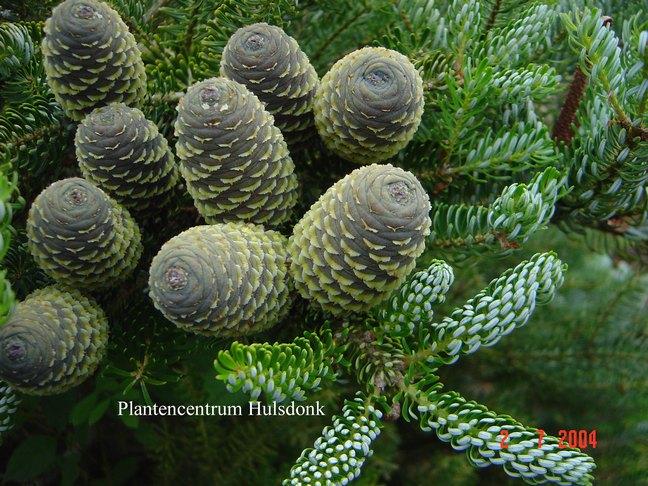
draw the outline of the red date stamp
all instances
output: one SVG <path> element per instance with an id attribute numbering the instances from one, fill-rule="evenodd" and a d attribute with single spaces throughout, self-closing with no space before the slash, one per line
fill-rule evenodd
<path id="1" fill-rule="evenodd" d="M 559 430 L 558 434 L 559 438 L 558 448 L 563 449 L 567 447 L 584 449 L 589 447 L 596 448 L 597 446 L 597 434 L 596 430 L 589 431 L 585 430 Z M 500 445 L 503 449 L 507 449 L 509 445 L 505 442 L 509 439 L 509 430 L 503 429 L 499 432 L 502 437 L 500 441 Z M 543 439 L 546 434 L 544 430 L 538 428 L 537 433 L 539 434 L 538 441 L 538 448 L 542 448 Z"/>

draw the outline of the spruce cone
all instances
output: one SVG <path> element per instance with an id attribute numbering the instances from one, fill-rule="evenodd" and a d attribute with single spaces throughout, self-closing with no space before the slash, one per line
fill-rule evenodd
<path id="1" fill-rule="evenodd" d="M 130 105 L 139 103 L 146 93 L 146 77 L 140 52 L 132 35 L 116 11 L 103 2 L 92 0 L 66 0 L 55 8 L 45 24 L 45 36 L 42 43 L 43 60 L 49 86 L 65 112 L 72 119 L 78 121 L 95 108 L 113 102 L 123 102 Z"/>
<path id="2" fill-rule="evenodd" d="M 226 223 L 222 224 L 197 226 L 185 231 L 166 242 L 152 261 L 149 280 L 150 295 L 155 305 L 167 318 L 183 329 L 202 335 L 235 336 L 259 332 L 275 325 L 284 315 L 288 307 L 287 265 L 286 239 L 275 231 L 264 231 L 261 226 L 244 223 Z"/>
<path id="3" fill-rule="evenodd" d="M 289 242 L 289 252 L 292 260 L 290 270 L 301 296 L 316 300 L 324 309 L 336 314 L 346 311 L 360 311 L 367 310 L 387 297 L 402 284 L 415 265 L 415 260 L 424 250 L 425 238 L 429 233 L 431 222 L 429 216 L 430 206 L 429 199 L 418 180 L 410 173 L 389 164 L 381 165 L 374 164 L 357 169 L 335 184 L 314 204 L 295 227 Z"/>
<path id="4" fill-rule="evenodd" d="M 16 306 L 14 313 L 4 326 L 0 327 L 0 378 L 21 392 L 33 395 L 50 395 L 64 392 L 86 380 L 94 371 L 104 355 L 108 336 L 108 322 L 104 313 L 95 301 L 84 296 L 76 290 L 50 286 L 34 292 Z"/>
<path id="5" fill-rule="evenodd" d="M 238 29 L 230 38 L 222 54 L 220 74 L 245 85 L 252 92 L 265 104 L 266 110 L 274 116 L 275 124 L 282 132 L 287 141 L 292 144 L 306 139 L 312 132 L 308 129 L 314 125 L 312 111 L 314 95 L 319 82 L 317 74 L 308 59 L 294 39 L 286 34 L 281 28 L 263 23 L 257 23 Z"/>
<path id="6" fill-rule="evenodd" d="M 124 207 L 139 212 L 145 211 L 152 207 L 158 207 L 167 202 L 179 175 L 166 139 L 162 137 L 154 123 L 146 119 L 143 113 L 137 108 L 130 108 L 122 103 L 115 103 L 107 106 L 98 108 L 84 118 L 77 130 L 75 141 L 77 158 L 84 177 L 105 191 Z"/>
<path id="7" fill-rule="evenodd" d="M 241 84 L 224 78 L 213 78 L 192 85 L 178 105 L 178 116 L 175 127 L 178 139 L 176 149 L 180 162 L 180 169 L 197 208 L 209 223 L 232 221 L 245 221 L 272 226 L 286 221 L 297 199 L 297 180 L 294 172 L 294 166 L 281 133 L 273 124 L 273 117 L 265 111 L 261 102 Z"/>
<path id="8" fill-rule="evenodd" d="M 27 223 L 28 247 L 37 264 L 50 276 L 61 283 L 75 287 L 88 287 L 93 290 L 112 286 L 127 278 L 136 266 L 142 251 L 141 238 L 139 228 L 128 212 L 91 183 L 81 178 L 70 178 L 54 182 L 36 198 L 29 212 Z"/>
<path id="9" fill-rule="evenodd" d="M 398 52 L 380 47 L 366 47 L 349 54 L 337 62 L 323 78 L 315 97 L 314 113 L 317 130 L 327 147 L 342 158 L 360 164 L 383 161 L 397 154 L 412 138 L 420 123 L 424 106 L 422 79 L 408 58 Z"/>

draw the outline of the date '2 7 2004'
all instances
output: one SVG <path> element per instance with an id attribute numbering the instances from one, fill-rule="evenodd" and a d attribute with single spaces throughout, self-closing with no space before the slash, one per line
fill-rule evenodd
<path id="1" fill-rule="evenodd" d="M 559 440 L 558 446 L 561 450 L 567 447 L 583 449 L 589 447 L 596 448 L 597 444 L 596 430 L 589 431 L 585 430 L 558 430 Z M 509 431 L 503 428 L 500 433 L 501 437 L 500 444 L 503 449 L 508 449 Z M 538 448 L 542 447 L 543 438 L 546 434 L 544 430 L 538 429 L 537 432 L 539 434 L 538 443 Z"/>

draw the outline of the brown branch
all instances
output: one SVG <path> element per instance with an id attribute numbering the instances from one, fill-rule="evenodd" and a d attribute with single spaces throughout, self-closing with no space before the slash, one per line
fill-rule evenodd
<path id="1" fill-rule="evenodd" d="M 576 115 L 587 84 L 587 77 L 579 67 L 577 67 L 566 98 L 559 117 L 553 131 L 553 138 L 558 142 L 563 142 L 569 146 L 573 137 L 574 133 L 572 125 L 576 122 Z"/>
<path id="2" fill-rule="evenodd" d="M 574 134 L 572 126 L 576 121 L 576 115 L 587 84 L 587 77 L 580 67 L 576 67 L 571 85 L 557 121 L 553 131 L 553 138 L 558 142 L 563 142 L 569 147 Z M 612 18 L 608 16 L 603 16 L 602 21 L 604 26 L 612 23 Z"/>
<path id="3" fill-rule="evenodd" d="M 496 0 L 485 28 L 485 33 L 488 33 L 494 26 L 497 17 L 501 8 L 501 0 Z"/>

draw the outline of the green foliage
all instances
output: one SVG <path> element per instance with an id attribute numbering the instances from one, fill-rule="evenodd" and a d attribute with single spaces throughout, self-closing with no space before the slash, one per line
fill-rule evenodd
<path id="1" fill-rule="evenodd" d="M 17 411 L 18 400 L 12 388 L 8 385 L 0 382 L 0 446 L 2 443 L 2 436 L 11 429 L 12 425 L 11 420 L 11 416 Z"/>
<path id="2" fill-rule="evenodd" d="M 464 204 L 440 204 L 432 207 L 432 228 L 428 244 L 428 250 L 432 248 L 448 252 L 452 257 L 460 260 L 469 255 L 487 251 L 505 254 L 526 241 L 536 232 L 546 226 L 553 214 L 555 201 L 560 195 L 563 182 L 557 169 L 549 168 L 540 173 L 528 184 L 515 183 L 505 188 L 497 199 L 489 206 L 468 206 Z"/>
<path id="3" fill-rule="evenodd" d="M 430 377 L 414 384 L 405 382 L 411 389 L 412 405 L 405 411 L 411 418 L 419 420 L 422 430 L 435 430 L 438 437 L 445 442 L 450 442 L 454 450 L 465 450 L 470 462 L 477 467 L 486 467 L 490 465 L 502 466 L 506 473 L 512 477 L 523 478 L 528 484 L 541 484 L 548 482 L 564 485 L 576 484 L 591 485 L 593 478 L 591 473 L 595 466 L 592 458 L 576 449 L 562 447 L 558 438 L 544 434 L 540 440 L 538 430 L 524 426 L 509 416 L 494 413 L 484 406 L 473 401 L 468 401 L 456 392 L 441 393 L 442 385 L 436 381 L 436 377 Z"/>
<path id="4" fill-rule="evenodd" d="M 419 339 L 420 356 L 430 363 L 441 364 L 453 364 L 460 356 L 473 353 L 482 346 L 487 347 L 497 344 L 499 340 L 517 328 L 525 325 L 537 304 L 545 304 L 551 300 L 563 281 L 563 276 L 566 266 L 551 253 L 537 254 L 532 258 L 505 272 L 498 278 L 491 281 L 489 285 L 462 307 L 455 310 L 450 317 L 446 317 L 440 323 L 429 323 L 421 328 Z"/>
<path id="5" fill-rule="evenodd" d="M 51 170 L 62 160 L 66 147 L 70 144 L 69 136 L 72 129 L 47 85 L 39 44 L 41 37 L 40 25 L 35 24 L 0 24 L 0 80 L 0 152 L 2 156 L 0 164 L 14 170 L 30 168 L 27 171 L 31 177 L 37 177 L 47 170 Z M 22 178 L 21 182 L 24 187 L 27 181 Z"/>
<path id="6" fill-rule="evenodd" d="M 569 32 L 569 41 L 574 52 L 579 53 L 579 68 L 591 79 L 591 88 L 586 93 L 578 118 L 582 128 L 573 144 L 573 151 L 567 154 L 570 183 L 574 185 L 574 191 L 563 203 L 569 222 L 596 227 L 623 235 L 628 229 L 614 229 L 615 221 L 620 220 L 629 226 L 641 226 L 647 217 L 645 187 L 648 180 L 648 128 L 646 124 L 646 100 L 648 96 L 648 71 L 646 65 L 648 35 L 645 22 L 642 26 L 636 17 L 626 22 L 623 29 L 624 42 L 623 47 L 608 21 L 602 20 L 600 11 L 585 9 L 582 15 L 564 14 L 562 19 Z"/>
<path id="7" fill-rule="evenodd" d="M 3 170 L 0 174 L 0 263 L 4 259 L 10 247 L 12 229 L 10 225 L 12 220 L 14 210 L 21 205 L 12 201 L 16 188 L 17 174 L 14 174 L 13 181 L 9 180 Z M 0 326 L 4 323 L 12 308 L 14 295 L 10 283 L 6 278 L 6 270 L 0 270 L 0 290 L 2 293 L 0 299 Z M 0 169 L 7 167 L 0 165 Z"/>
<path id="8" fill-rule="evenodd" d="M 341 414 L 333 417 L 333 424 L 323 429 L 321 437 L 315 441 L 313 448 L 305 449 L 290 473 L 290 478 L 284 481 L 283 485 L 294 485 L 313 484 L 319 486 L 326 484 L 346 484 L 359 476 L 360 470 L 366 459 L 373 454 L 371 447 L 372 443 L 380 433 L 382 413 L 368 397 L 359 394 L 353 401 L 346 401 Z"/>
<path id="9" fill-rule="evenodd" d="M 342 349 L 337 346 L 331 331 L 327 330 L 318 334 L 307 332 L 304 337 L 298 337 L 292 343 L 260 344 L 243 345 L 238 342 L 233 342 L 228 351 L 220 351 L 214 364 L 217 372 L 216 378 L 226 383 L 228 391 L 235 392 L 241 390 L 249 395 L 254 401 L 264 392 L 267 401 L 281 403 L 287 400 L 302 401 L 306 399 L 306 392 L 320 390 L 323 379 L 328 381 L 336 379 L 336 373 L 333 368 L 341 358 Z"/>
<path id="10" fill-rule="evenodd" d="M 434 312 L 432 306 L 445 301 L 446 295 L 454 280 L 454 275 L 451 267 L 442 260 L 433 260 L 428 269 L 413 274 L 390 299 L 386 300 L 378 309 L 378 324 L 389 334 L 397 336 L 406 336 L 415 333 L 420 322 L 432 322 Z"/>

